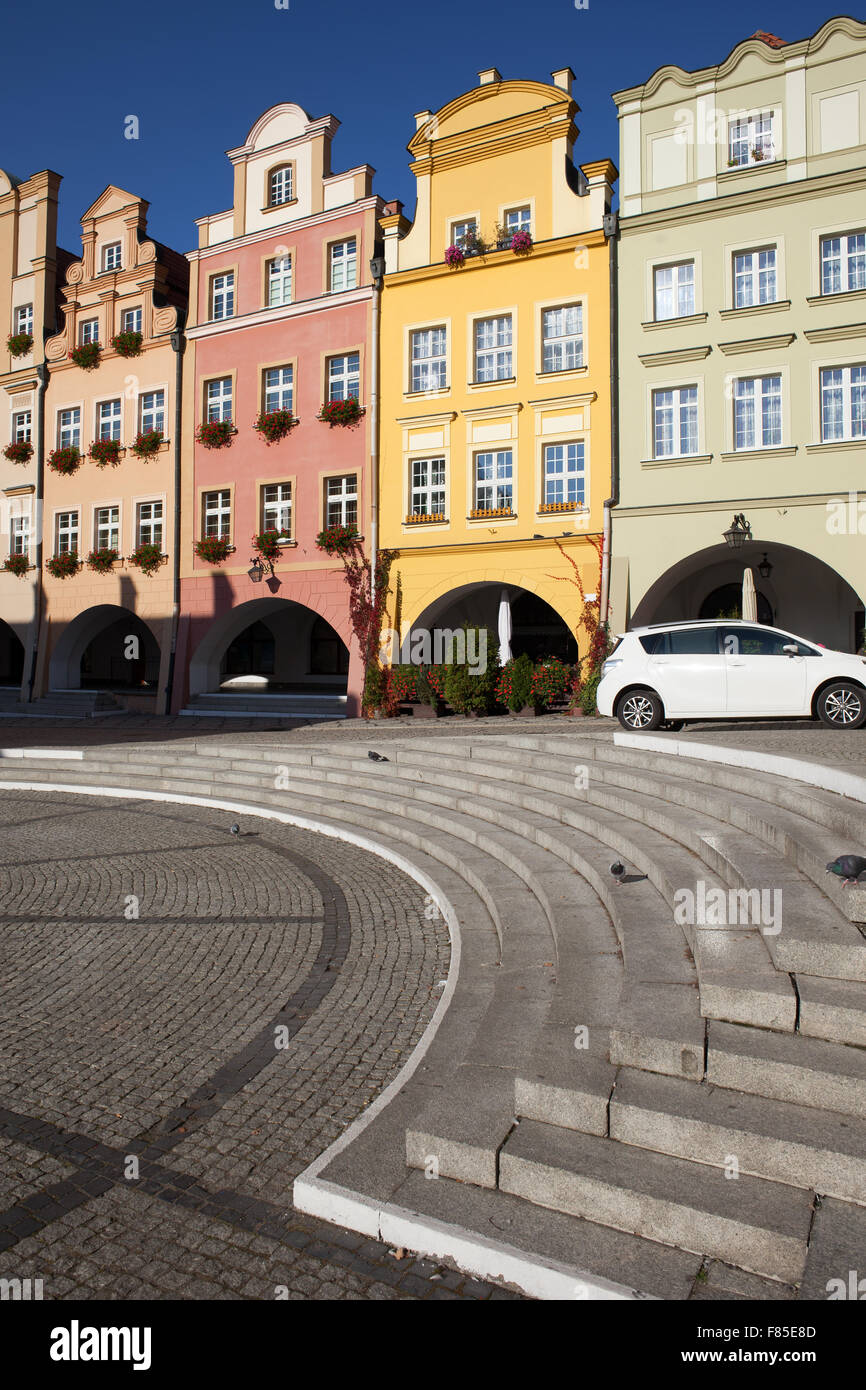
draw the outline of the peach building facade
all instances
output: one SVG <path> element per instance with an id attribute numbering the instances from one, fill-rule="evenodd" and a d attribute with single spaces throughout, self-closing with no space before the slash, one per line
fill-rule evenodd
<path id="1" fill-rule="evenodd" d="M 375 367 L 370 348 L 376 296 L 369 269 L 383 203 L 372 191 L 373 170 L 368 165 L 332 174 L 329 149 L 339 123 L 332 115 L 313 120 L 297 104 L 285 103 L 270 109 L 255 123 L 242 147 L 227 152 L 235 173 L 233 206 L 199 221 L 199 249 L 189 253 L 192 271 L 185 372 L 181 613 L 174 705 L 213 712 L 252 698 L 261 713 L 310 706 L 325 712 L 353 713 L 362 687 L 361 662 L 349 623 L 348 595 L 341 563 L 317 548 L 316 535 L 331 524 L 355 525 L 364 538 L 369 530 L 369 466 L 374 435 L 369 405 Z M 290 410 L 294 424 L 286 435 L 270 444 L 254 426 L 261 413 Z M 352 425 L 331 425 L 319 418 L 325 401 L 358 400 L 361 417 Z M 280 546 L 272 565 L 260 559 L 252 538 L 265 531 L 278 531 Z M 220 448 L 200 443 L 201 426 L 230 422 L 233 432 Z M 195 548 L 204 539 L 233 547 L 220 561 L 201 559 Z"/>
<path id="2" fill-rule="evenodd" d="M 49 375 L 45 405 L 45 490 L 43 516 L 43 613 L 36 679 L 36 693 L 57 695 L 88 688 L 109 691 L 123 708 L 162 714 L 167 708 L 177 596 L 177 524 L 181 335 L 187 297 L 188 267 L 184 257 L 146 236 L 147 201 L 110 185 L 82 218 L 82 258 L 69 266 L 63 291 L 61 330 L 45 344 Z M 159 547 L 152 573 L 134 562 L 141 546 Z M 78 366 L 71 353 L 88 347 L 97 359 L 94 367 Z M 72 572 L 61 578 L 51 572 L 64 557 Z M 150 439 L 151 452 L 137 454 L 139 437 Z M 103 569 L 93 567 L 101 555 Z"/>

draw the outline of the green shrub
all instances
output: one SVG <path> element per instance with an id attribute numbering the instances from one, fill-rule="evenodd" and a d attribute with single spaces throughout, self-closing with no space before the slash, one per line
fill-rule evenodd
<path id="1" fill-rule="evenodd" d="M 529 656 L 524 652 L 517 658 L 512 658 L 502 668 L 496 686 L 496 697 L 499 703 L 516 712 L 521 710 L 532 703 L 533 664 Z"/>
<path id="2" fill-rule="evenodd" d="M 499 676 L 498 639 L 491 629 L 464 624 L 462 629 L 466 637 L 466 655 L 472 650 L 482 658 L 483 670 L 474 674 L 468 662 L 450 664 L 446 667 L 445 688 L 445 697 L 453 710 L 460 714 L 489 712 L 496 704 L 496 688 Z M 486 651 L 486 661 L 482 657 Z"/>

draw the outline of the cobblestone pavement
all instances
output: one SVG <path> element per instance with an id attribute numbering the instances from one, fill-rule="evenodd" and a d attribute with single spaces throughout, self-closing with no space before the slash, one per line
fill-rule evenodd
<path id="1" fill-rule="evenodd" d="M 425 1261 L 396 1257 L 384 1246 L 293 1212 L 291 1180 L 361 1112 L 399 1070 L 435 1010 L 449 962 L 445 923 L 427 918 L 422 890 L 386 862 L 351 846 L 277 823 L 244 817 L 237 837 L 230 833 L 231 816 L 204 808 L 166 808 L 73 795 L 0 791 L 0 1278 L 41 1278 L 46 1299 L 500 1298 L 517 1296 Z"/>

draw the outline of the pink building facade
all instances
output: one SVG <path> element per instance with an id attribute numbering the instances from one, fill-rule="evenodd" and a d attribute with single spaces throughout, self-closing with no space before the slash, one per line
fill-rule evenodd
<path id="1" fill-rule="evenodd" d="M 383 202 L 372 193 L 373 170 L 367 165 L 338 174 L 330 173 L 330 145 L 339 123 L 331 115 L 315 120 L 288 102 L 270 109 L 255 123 L 244 145 L 227 153 L 235 171 L 233 207 L 199 220 L 199 248 L 191 253 L 191 297 L 184 372 L 183 509 L 181 596 L 174 706 L 205 712 L 248 705 L 258 712 L 356 713 L 362 686 L 361 661 L 349 622 L 348 593 L 341 564 L 317 549 L 316 535 L 331 524 L 355 525 L 363 537 L 369 532 L 371 435 L 370 395 L 375 385 L 371 345 L 376 296 L 369 271 Z M 296 422 L 285 437 L 269 444 L 254 426 L 260 414 L 289 409 Z M 319 418 L 324 402 L 357 397 L 363 412 L 354 424 L 333 426 Z M 279 533 L 280 552 L 270 565 L 259 560 L 252 538 L 273 529 Z M 232 422 L 228 444 L 210 448 L 200 440 L 201 426 Z M 196 548 L 203 540 L 227 542 L 232 548 L 224 559 L 201 559 Z"/>

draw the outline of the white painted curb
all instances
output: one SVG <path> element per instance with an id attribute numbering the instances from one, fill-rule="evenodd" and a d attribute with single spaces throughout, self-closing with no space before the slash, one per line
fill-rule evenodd
<path id="1" fill-rule="evenodd" d="M 845 771 L 838 767 L 780 755 L 763 753 L 753 750 L 694 742 L 684 739 L 673 739 L 626 732 L 614 734 L 614 746 L 628 747 L 755 770 L 795 780 L 866 803 L 866 778 Z"/>
<path id="2" fill-rule="evenodd" d="M 447 920 L 451 942 L 451 957 L 447 985 L 428 1025 L 400 1072 L 361 1115 L 293 1181 L 293 1202 L 296 1209 L 324 1220 L 429 1257 L 453 1260 L 464 1273 L 513 1284 L 532 1297 L 547 1300 L 633 1300 L 653 1297 L 561 1263 L 528 1255 L 513 1247 L 488 1240 L 478 1234 L 389 1203 L 379 1203 L 343 1187 L 321 1180 L 317 1175 L 374 1120 L 414 1074 L 428 1050 L 454 994 L 461 957 L 460 923 L 452 906 L 436 883 L 406 857 L 356 832 L 309 818 L 238 802 L 151 790 L 30 781 L 2 782 L 0 788 L 146 800 L 219 809 L 294 825 L 358 846 L 397 866 L 431 895 Z M 35 755 L 84 757 L 79 750 L 26 750 Z M 0 750 L 0 755 L 23 755 L 25 750 Z"/>

